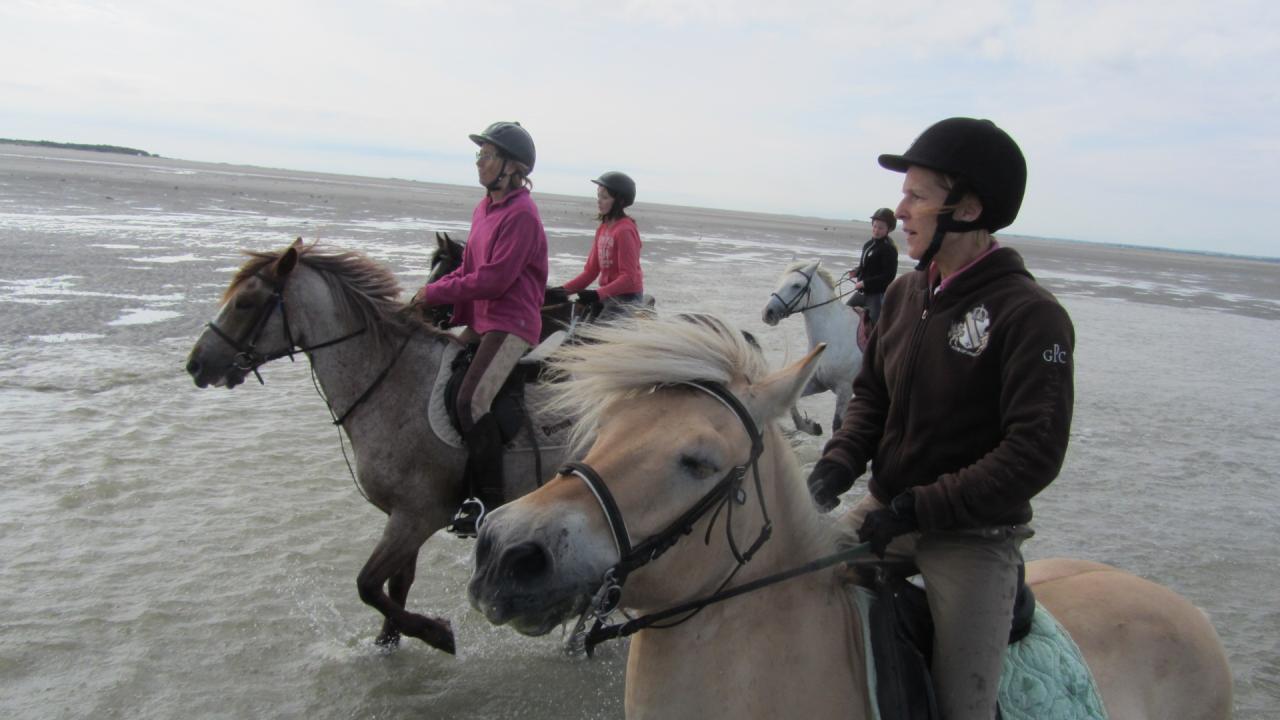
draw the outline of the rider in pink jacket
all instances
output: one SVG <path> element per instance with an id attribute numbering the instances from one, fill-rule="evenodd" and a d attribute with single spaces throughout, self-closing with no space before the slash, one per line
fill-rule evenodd
<path id="1" fill-rule="evenodd" d="M 480 148 L 476 155 L 478 179 L 487 192 L 473 212 L 472 224 L 461 267 L 420 290 L 415 302 L 426 306 L 452 304 L 454 323 L 467 326 L 460 339 L 475 346 L 474 356 L 458 390 L 455 408 L 469 455 L 462 479 L 468 495 L 448 529 L 459 536 L 474 537 L 489 510 L 503 503 L 502 440 L 497 419 L 490 411 L 494 399 L 522 355 L 538 342 L 541 326 L 541 309 L 548 269 L 547 241 L 539 213 L 530 195 L 528 175 L 532 172 L 536 156 L 533 139 L 517 122 L 497 122 L 469 138 Z"/>

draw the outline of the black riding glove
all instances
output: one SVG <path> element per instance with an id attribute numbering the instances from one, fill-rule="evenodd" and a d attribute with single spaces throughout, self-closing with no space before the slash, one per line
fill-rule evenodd
<path id="1" fill-rule="evenodd" d="M 857 533 L 859 540 L 870 544 L 873 553 L 883 559 L 888 545 L 896 537 L 918 530 L 918 522 L 915 511 L 914 497 L 910 489 L 894 497 L 888 507 L 868 513 Z"/>
<path id="2" fill-rule="evenodd" d="M 591 306 L 600 304 L 600 299 L 598 291 L 587 289 L 577 293 L 576 298 L 576 302 L 586 305 Z"/>
<path id="3" fill-rule="evenodd" d="M 850 489 L 856 479 L 853 473 L 842 465 L 832 460 L 820 459 L 814 467 L 807 480 L 808 487 L 813 500 L 821 512 L 828 512 L 839 504 L 839 495 Z"/>
<path id="4" fill-rule="evenodd" d="M 556 305 L 568 302 L 568 294 L 562 286 L 557 286 L 545 288 L 543 305 Z"/>

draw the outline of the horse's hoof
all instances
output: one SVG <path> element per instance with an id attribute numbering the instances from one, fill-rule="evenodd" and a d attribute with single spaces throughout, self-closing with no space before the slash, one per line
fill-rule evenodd
<path id="1" fill-rule="evenodd" d="M 427 618 L 427 623 L 420 638 L 430 646 L 452 655 L 456 655 L 456 647 L 454 635 L 449 621 L 441 618 Z"/>
<path id="2" fill-rule="evenodd" d="M 401 634 L 398 631 L 394 632 L 384 632 L 375 638 L 375 645 L 382 650 L 387 651 L 391 651 L 397 648 L 400 644 Z"/>

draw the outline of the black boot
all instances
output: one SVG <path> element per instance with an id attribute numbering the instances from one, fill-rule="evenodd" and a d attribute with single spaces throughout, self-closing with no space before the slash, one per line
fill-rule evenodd
<path id="1" fill-rule="evenodd" d="M 464 438 L 469 453 L 463 476 L 468 497 L 462 504 L 448 528 L 449 532 L 459 537 L 475 537 L 487 514 L 504 502 L 502 470 L 503 442 L 496 417 L 490 413 L 480 418 Z"/>

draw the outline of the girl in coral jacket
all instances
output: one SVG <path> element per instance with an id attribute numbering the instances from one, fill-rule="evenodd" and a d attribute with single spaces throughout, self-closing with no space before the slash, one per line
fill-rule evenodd
<path id="1" fill-rule="evenodd" d="M 603 319 L 627 313 L 643 302 L 643 276 L 640 264 L 641 241 L 635 222 L 624 210 L 635 201 L 636 183 L 623 172 L 610 171 L 591 181 L 598 185 L 597 202 L 599 224 L 584 271 L 562 286 L 565 293 L 577 293 L 576 301 L 589 307 Z M 586 288 L 599 277 L 598 289 L 590 290 Z"/>

